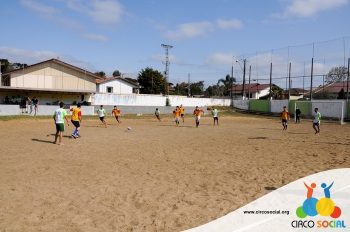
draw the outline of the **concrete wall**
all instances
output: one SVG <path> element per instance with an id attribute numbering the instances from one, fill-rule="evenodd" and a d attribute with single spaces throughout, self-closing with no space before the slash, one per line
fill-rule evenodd
<path id="1" fill-rule="evenodd" d="M 0 116 L 17 115 L 21 115 L 21 110 L 19 106 L 20 105 L 0 105 Z"/>
<path id="2" fill-rule="evenodd" d="M 23 87 L 32 88 L 49 89 L 72 90 L 83 90 L 96 91 L 96 85 L 95 78 L 64 66 L 53 63 L 48 62 L 37 65 L 11 73 L 10 87 Z"/>
<path id="3" fill-rule="evenodd" d="M 0 105 L 0 116 L 11 115 L 30 115 L 29 113 L 29 109 L 28 107 L 28 111 L 26 114 L 26 109 L 21 110 L 19 105 Z M 44 116 L 48 116 L 53 115 L 54 111 L 60 107 L 56 105 L 49 105 L 51 106 L 45 105 L 39 105 L 37 115 Z M 82 106 L 81 110 L 83 115 L 94 115 L 95 111 L 93 106 Z M 69 109 L 67 109 L 67 112 L 70 113 Z M 34 111 L 33 111 L 31 115 L 34 115 Z"/>
<path id="4" fill-rule="evenodd" d="M 244 110 L 249 110 L 249 100 L 233 100 L 233 107 Z"/>
<path id="5" fill-rule="evenodd" d="M 158 108 L 159 109 L 161 114 L 172 114 L 172 112 L 175 108 L 176 107 L 157 106 L 158 107 L 152 106 L 119 106 L 117 107 L 121 109 L 121 115 L 130 114 L 134 115 L 141 114 L 154 114 L 156 108 Z M 195 107 L 185 107 L 185 115 L 192 115 Z M 105 111 L 106 109 L 107 115 L 111 115 L 111 112 L 113 108 L 114 107 L 110 105 L 108 106 L 104 106 Z M 209 113 L 208 112 L 206 107 L 202 107 L 205 113 Z M 95 115 L 99 106 L 95 106 Z"/>
<path id="6" fill-rule="evenodd" d="M 288 107 L 288 100 L 271 100 L 270 105 L 270 112 L 274 113 L 278 113 L 282 112 L 284 106 Z"/>
<path id="7" fill-rule="evenodd" d="M 107 93 L 107 87 L 113 87 L 113 93 L 116 94 L 132 94 L 133 92 L 133 88 L 131 85 L 117 79 L 109 81 L 99 84 L 97 84 L 97 91 L 100 93 Z"/>
<path id="8" fill-rule="evenodd" d="M 344 119 L 347 115 L 346 116 L 347 111 L 346 106 L 346 101 L 338 100 L 330 100 L 326 101 L 322 100 L 323 101 L 314 100 L 316 101 L 312 101 L 312 110 L 313 112 L 314 108 L 319 108 L 319 110 L 321 114 L 323 117 L 327 117 L 340 119 L 343 117 Z M 343 108 L 343 112 L 342 110 Z"/>
<path id="9" fill-rule="evenodd" d="M 101 93 L 93 95 L 92 99 L 94 105 L 108 105 L 139 106 L 166 106 L 166 97 L 161 95 L 153 95 L 131 94 L 106 94 Z M 169 96 L 170 104 L 172 106 L 184 105 L 185 106 L 209 106 L 213 105 L 226 106 L 230 106 L 231 100 L 229 99 L 200 98 L 190 98 L 182 96 L 174 96 Z"/>
<path id="10" fill-rule="evenodd" d="M 78 93 L 77 94 L 73 94 L 54 92 L 50 93 L 36 92 L 37 93 L 22 91 L 18 92 L 2 90 L 0 93 L 0 104 L 3 104 L 6 96 L 10 98 L 15 97 L 19 102 L 21 98 L 26 97 L 30 97 L 31 100 L 33 97 L 37 97 L 40 105 L 52 104 L 53 102 L 62 101 L 66 104 L 71 104 L 75 101 L 76 102 L 81 102 L 82 100 L 82 95 Z M 91 101 L 91 94 L 84 94 L 84 101 L 88 101 L 87 102 Z"/>

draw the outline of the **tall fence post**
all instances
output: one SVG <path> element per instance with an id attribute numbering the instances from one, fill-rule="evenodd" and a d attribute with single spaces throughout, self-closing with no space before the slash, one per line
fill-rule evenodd
<path id="1" fill-rule="evenodd" d="M 243 62 L 244 62 L 243 69 L 243 84 L 242 88 L 243 86 L 242 93 L 242 100 L 246 99 L 245 98 L 245 81 L 246 67 L 246 59 L 244 59 Z"/>
<path id="2" fill-rule="evenodd" d="M 312 96 L 313 82 L 313 70 L 314 58 L 312 58 L 311 69 L 311 77 L 310 92 L 310 102 L 312 100 L 313 94 Z"/>
<path id="3" fill-rule="evenodd" d="M 290 61 L 289 66 L 288 81 L 289 79 L 288 88 L 288 100 L 290 100 L 291 92 L 291 62 Z"/>
<path id="4" fill-rule="evenodd" d="M 350 74 L 350 58 L 348 58 L 348 63 L 347 78 L 347 103 L 349 100 L 349 80 L 350 76 L 349 78 Z"/>
<path id="5" fill-rule="evenodd" d="M 271 101 L 272 97 L 272 61 L 270 64 L 270 76 L 269 91 L 269 98 Z"/>
<path id="6" fill-rule="evenodd" d="M 249 74 L 248 89 L 248 99 L 250 99 L 251 89 L 251 64 L 249 67 Z"/>

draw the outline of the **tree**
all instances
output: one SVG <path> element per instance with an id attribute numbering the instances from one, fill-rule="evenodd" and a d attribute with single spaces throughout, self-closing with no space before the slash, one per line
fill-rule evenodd
<path id="1" fill-rule="evenodd" d="M 95 75 L 102 77 L 106 77 L 106 76 L 105 72 L 101 71 L 97 72 L 95 72 Z"/>
<path id="2" fill-rule="evenodd" d="M 219 86 L 221 82 L 224 86 L 224 95 L 226 96 L 230 96 L 232 92 L 232 87 L 233 83 L 237 82 L 235 77 L 231 77 L 231 76 L 227 74 L 225 78 L 226 79 L 220 79 L 218 80 L 218 84 Z"/>
<path id="3" fill-rule="evenodd" d="M 11 66 L 10 62 L 6 59 L 0 59 L 1 69 L 1 73 L 5 73 L 9 71 L 11 71 Z"/>
<path id="4" fill-rule="evenodd" d="M 335 67 L 331 68 L 331 69 L 326 76 L 326 83 L 332 83 L 340 81 L 343 81 L 347 76 L 347 68 L 343 66 L 338 66 L 340 67 Z"/>
<path id="5" fill-rule="evenodd" d="M 112 74 L 113 77 L 121 77 L 121 72 L 119 70 L 115 70 Z"/>
<path id="6" fill-rule="evenodd" d="M 343 88 L 342 87 L 340 91 L 339 91 L 337 99 L 345 99 L 346 97 L 346 96 L 345 92 Z"/>
<path id="7" fill-rule="evenodd" d="M 157 70 L 148 67 L 146 68 L 141 70 L 138 75 L 138 83 L 140 84 L 141 88 L 141 93 L 146 94 L 155 94 L 166 93 L 166 82 L 165 78 L 162 73 Z"/>
<path id="8" fill-rule="evenodd" d="M 272 85 L 271 91 L 272 93 L 272 99 L 282 99 L 283 93 L 283 89 L 276 85 Z"/>
<path id="9" fill-rule="evenodd" d="M 177 83 L 175 86 L 174 94 L 186 96 L 188 95 L 188 83 L 184 82 L 180 82 L 182 83 Z"/>
<path id="10" fill-rule="evenodd" d="M 204 81 L 199 81 L 197 82 L 191 83 L 190 88 L 191 95 L 203 95 L 204 93 Z"/>

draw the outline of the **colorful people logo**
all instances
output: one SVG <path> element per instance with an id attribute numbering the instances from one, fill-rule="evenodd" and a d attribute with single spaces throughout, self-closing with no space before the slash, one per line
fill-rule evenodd
<path id="1" fill-rule="evenodd" d="M 335 204 L 331 198 L 330 192 L 330 188 L 332 187 L 334 182 L 332 182 L 328 187 L 326 183 L 322 183 L 321 186 L 323 188 L 325 197 L 318 199 L 313 197 L 313 191 L 316 187 L 316 183 L 312 183 L 309 187 L 304 181 L 304 184 L 307 189 L 307 199 L 304 201 L 302 206 L 298 207 L 296 211 L 296 215 L 300 218 L 304 218 L 307 216 L 315 216 L 319 214 L 319 215 L 324 216 L 329 216 L 333 218 L 338 218 L 341 214 L 341 209 L 337 206 L 335 206 Z"/>

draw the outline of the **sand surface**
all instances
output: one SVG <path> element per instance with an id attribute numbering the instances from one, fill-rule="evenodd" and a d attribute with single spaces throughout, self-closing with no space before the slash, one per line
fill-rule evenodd
<path id="1" fill-rule="evenodd" d="M 139 119 L 126 119 L 118 126 L 112 118 L 108 118 L 109 128 L 103 128 L 98 120 L 87 120 L 83 122 L 80 139 L 67 138 L 73 128 L 71 126 L 64 139 L 65 146 L 52 145 L 54 128 L 52 121 L 47 119 L 0 121 L 0 231 L 178 231 L 197 226 L 224 215 L 279 187 L 299 178 L 319 171 L 350 166 L 350 125 L 341 126 L 333 123 L 322 123 L 320 135 L 314 135 L 310 122 L 303 122 L 299 125 L 291 124 L 288 132 L 282 132 L 278 119 L 235 117 L 220 117 L 220 126 L 213 128 L 211 118 L 203 118 L 201 128 L 195 128 L 193 118 L 187 118 L 185 123 L 176 128 L 169 117 L 160 123 L 151 118 Z M 125 129 L 131 127 L 130 131 Z"/>

